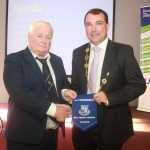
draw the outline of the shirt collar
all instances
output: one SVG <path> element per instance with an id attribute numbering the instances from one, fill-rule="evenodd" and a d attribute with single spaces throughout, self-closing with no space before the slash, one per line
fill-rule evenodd
<path id="1" fill-rule="evenodd" d="M 97 46 L 98 47 L 101 49 L 106 50 L 106 47 L 108 42 L 108 38 L 107 37 L 104 41 Z M 96 46 L 94 45 L 93 45 L 91 42 L 90 45 L 91 49 L 94 49 L 92 48 Z"/>
<path id="2" fill-rule="evenodd" d="M 30 50 L 30 47 L 28 46 L 29 49 L 34 58 L 36 59 L 37 57 L 40 58 L 39 56 L 38 56 Z M 48 54 L 44 57 L 47 58 L 45 57 L 49 58 L 47 60 L 51 58 L 50 53 L 46 53 Z"/>

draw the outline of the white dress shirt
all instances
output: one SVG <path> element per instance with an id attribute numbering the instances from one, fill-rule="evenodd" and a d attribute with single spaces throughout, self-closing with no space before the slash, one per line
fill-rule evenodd
<path id="1" fill-rule="evenodd" d="M 52 77 L 56 90 L 57 92 L 56 81 L 55 75 L 49 60 L 50 60 L 51 57 L 49 53 L 44 57 L 46 58 L 47 56 L 47 64 L 50 70 Z M 48 117 L 47 116 L 47 120 L 46 129 L 51 129 L 49 128 L 56 129 L 59 125 L 59 124 L 53 121 Z M 46 113 L 48 116 L 54 117 L 56 110 L 56 105 L 53 103 L 52 102 L 49 108 Z M 41 62 L 37 59 L 36 60 L 37 56 L 39 58 L 41 57 L 39 57 L 35 54 L 30 50 L 31 53 L 35 59 L 42 73 L 42 66 Z M 42 59 L 44 59 L 44 58 L 40 58 Z M 57 94 L 58 96 L 58 93 Z"/>
<path id="2" fill-rule="evenodd" d="M 108 39 L 107 37 L 104 41 L 97 46 L 98 47 L 100 48 L 99 55 L 99 62 L 98 66 L 97 79 L 96 91 L 98 92 L 98 90 L 100 86 L 100 81 L 102 68 L 105 55 L 107 43 L 108 43 Z M 90 45 L 90 50 L 89 63 L 88 74 L 89 74 L 90 69 L 92 61 L 93 61 L 94 56 L 94 52 L 93 47 L 95 47 L 91 42 Z M 87 87 L 88 91 L 86 92 L 90 94 L 90 91 L 88 86 L 87 84 L 88 89 Z M 89 80 L 89 76 L 88 76 L 88 80 Z"/>

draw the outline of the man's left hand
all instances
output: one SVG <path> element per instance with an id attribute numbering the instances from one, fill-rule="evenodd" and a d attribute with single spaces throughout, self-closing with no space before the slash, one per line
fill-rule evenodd
<path id="1" fill-rule="evenodd" d="M 101 105 L 103 103 L 106 105 L 108 105 L 108 99 L 106 95 L 103 91 L 101 91 L 95 94 L 94 95 L 93 99 L 97 104 Z"/>
<path id="2" fill-rule="evenodd" d="M 68 104 L 72 104 L 73 98 L 74 100 L 77 96 L 76 92 L 72 90 L 66 90 L 64 91 L 64 95 L 65 99 L 70 103 Z"/>

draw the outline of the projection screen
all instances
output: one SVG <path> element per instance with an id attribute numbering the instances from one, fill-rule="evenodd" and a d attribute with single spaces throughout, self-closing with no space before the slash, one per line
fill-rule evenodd
<path id="1" fill-rule="evenodd" d="M 61 57 L 64 63 L 65 70 L 68 77 L 71 73 L 72 51 L 76 48 L 88 42 L 85 32 L 84 25 L 84 17 L 87 11 L 93 8 L 100 8 L 104 10 L 108 13 L 109 18 L 110 28 L 108 32 L 108 36 L 111 40 L 113 37 L 113 24 L 114 0 L 91 0 L 93 1 L 85 0 L 63 0 L 65 1 L 57 0 L 7 0 L 7 20 L 6 43 L 6 54 L 10 54 L 24 49 L 28 44 L 27 35 L 29 30 L 29 26 L 34 22 L 40 20 L 44 20 L 50 22 L 54 30 L 54 35 L 50 51 L 55 54 Z"/>

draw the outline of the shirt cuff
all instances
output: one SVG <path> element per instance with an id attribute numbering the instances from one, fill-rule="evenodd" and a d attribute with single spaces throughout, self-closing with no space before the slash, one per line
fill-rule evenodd
<path id="1" fill-rule="evenodd" d="M 56 112 L 56 105 L 53 103 L 52 102 L 49 108 L 46 113 L 48 116 L 54 117 L 54 116 Z"/>
<path id="2" fill-rule="evenodd" d="M 68 102 L 69 101 L 65 98 L 64 93 L 66 90 L 69 90 L 67 89 L 62 89 L 61 92 L 62 98 L 66 101 Z"/>
<path id="3" fill-rule="evenodd" d="M 107 103 L 104 105 L 108 106 L 109 104 L 109 102 L 107 98 Z"/>

